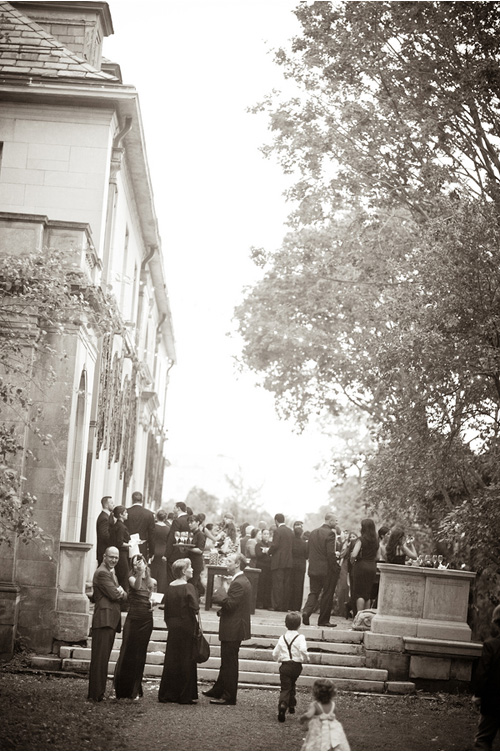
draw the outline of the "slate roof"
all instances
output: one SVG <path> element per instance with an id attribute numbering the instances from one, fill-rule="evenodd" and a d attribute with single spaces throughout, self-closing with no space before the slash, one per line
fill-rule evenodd
<path id="1" fill-rule="evenodd" d="M 91 84 L 120 83 L 116 77 L 95 68 L 85 60 L 64 46 L 53 36 L 47 32 L 38 24 L 6 2 L 0 1 L 0 75 L 8 74 L 27 75 L 34 78 L 47 78 L 60 81 L 77 81 Z"/>

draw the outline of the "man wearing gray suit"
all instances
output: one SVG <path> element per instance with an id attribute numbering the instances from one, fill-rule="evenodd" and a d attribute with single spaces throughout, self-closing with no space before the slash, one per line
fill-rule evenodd
<path id="1" fill-rule="evenodd" d="M 92 623 L 92 635 L 91 656 L 89 678 L 88 699 L 97 702 L 104 700 L 109 660 L 116 632 L 121 631 L 121 614 L 120 603 L 126 596 L 125 592 L 118 582 L 113 569 L 119 558 L 119 550 L 114 547 L 110 547 L 105 550 L 102 563 L 96 570 L 93 577 L 93 601 L 95 605 Z"/>

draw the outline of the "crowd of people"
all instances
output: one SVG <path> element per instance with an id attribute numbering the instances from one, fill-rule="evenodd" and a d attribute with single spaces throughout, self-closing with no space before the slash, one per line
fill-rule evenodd
<path id="1" fill-rule="evenodd" d="M 351 616 L 377 603 L 377 562 L 446 568 L 441 555 L 418 555 L 413 540 L 400 526 L 376 528 L 372 518 L 361 519 L 359 534 L 340 529 L 334 512 L 326 513 L 323 524 L 306 533 L 300 520 L 288 526 L 282 513 L 275 514 L 274 525 L 236 525 L 232 514 L 226 513 L 218 524 L 207 523 L 204 513 L 195 513 L 180 501 L 171 513 L 160 509 L 155 515 L 144 507 L 142 494 L 135 492 L 130 507 L 113 506 L 111 497 L 102 498 L 102 511 L 96 522 L 98 566 L 93 577 L 92 643 L 88 693 L 89 700 L 98 701 L 105 699 L 108 663 L 116 633 L 122 629 L 122 611 L 127 611 L 121 647 L 114 674 L 115 697 L 136 700 L 142 696 L 142 681 L 148 646 L 153 628 L 153 606 L 160 601 L 168 631 L 165 658 L 158 696 L 159 703 L 193 704 L 198 701 L 197 670 L 197 637 L 200 627 L 200 601 L 205 591 L 202 575 L 205 561 L 224 563 L 228 576 L 212 596 L 212 602 L 218 606 L 221 665 L 214 685 L 202 693 L 215 705 L 235 705 L 237 700 L 239 651 L 241 642 L 251 637 L 252 585 L 246 574 L 251 567 L 260 568 L 257 607 L 285 612 L 285 630 L 273 650 L 273 658 L 279 663 L 280 687 L 278 702 L 278 721 L 285 722 L 286 713 L 295 714 L 296 682 L 309 658 L 306 637 L 299 632 L 300 624 L 309 625 L 313 613 L 318 612 L 318 626 L 332 627 L 331 614 L 335 608 Z M 498 606 L 493 615 L 493 638 L 485 642 L 474 684 L 474 701 L 481 710 L 475 749 L 489 749 L 499 727 L 498 718 L 492 709 L 498 697 L 500 612 Z M 313 686 L 313 700 L 298 720 L 309 725 L 302 749 L 349 749 L 349 743 L 335 713 L 335 687 L 329 679 L 317 679 Z M 303 604 L 304 580 L 307 568 L 309 580 L 309 592 Z"/>
<path id="2" fill-rule="evenodd" d="M 312 614 L 319 609 L 318 626 L 331 626 L 331 614 L 352 619 L 358 611 L 376 606 L 378 593 L 377 561 L 400 564 L 414 562 L 423 566 L 443 567 L 443 556 L 418 557 L 412 536 L 408 537 L 400 526 L 380 526 L 377 532 L 373 519 L 362 519 L 359 532 L 342 530 L 334 513 L 328 513 L 322 525 L 311 531 L 306 531 L 300 519 L 287 526 L 283 513 L 276 514 L 273 525 L 262 522 L 237 524 L 231 512 L 224 513 L 221 520 L 210 523 L 203 512 L 195 512 L 183 502 L 177 502 L 171 512 L 161 508 L 155 514 L 144 507 L 142 494 L 134 492 L 131 507 L 113 506 L 111 497 L 102 498 L 102 511 L 97 521 L 97 558 L 100 565 L 105 548 L 110 545 L 118 550 L 119 558 L 114 569 L 119 584 L 127 594 L 130 588 L 130 565 L 133 555 L 140 553 L 148 564 L 158 592 L 165 593 L 174 578 L 173 565 L 178 559 L 189 558 L 192 571 L 189 580 L 201 599 L 205 594 L 206 564 L 223 564 L 231 553 L 242 553 L 248 566 L 259 570 L 256 608 L 279 611 L 302 611 L 305 625 L 309 623 Z M 304 584 L 307 571 L 309 580 L 309 594 L 304 603 Z M 126 597 L 122 605 L 123 610 L 129 609 Z"/>

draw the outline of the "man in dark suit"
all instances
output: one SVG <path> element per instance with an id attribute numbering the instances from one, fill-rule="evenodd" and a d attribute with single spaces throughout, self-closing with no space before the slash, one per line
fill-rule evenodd
<path id="1" fill-rule="evenodd" d="M 141 540 L 144 541 L 139 547 L 140 551 L 144 558 L 148 561 L 154 556 L 155 540 L 155 518 L 154 514 L 143 506 L 143 494 L 137 491 L 132 494 L 132 506 L 127 509 L 128 515 L 125 523 L 130 534 L 139 534 Z"/>
<path id="2" fill-rule="evenodd" d="M 241 641 L 249 639 L 251 635 L 250 612 L 251 614 L 252 587 L 243 570 L 247 563 L 246 558 L 241 554 L 237 553 L 227 556 L 227 570 L 232 579 L 227 592 L 222 587 L 213 594 L 212 601 L 221 605 L 218 615 L 220 619 L 219 626 L 219 637 L 221 644 L 221 661 L 219 674 L 215 683 L 211 689 L 202 693 L 212 698 L 211 704 L 230 705 L 236 705 L 238 682 L 238 658 Z"/>
<path id="3" fill-rule="evenodd" d="M 484 642 L 482 652 L 472 683 L 472 687 L 474 694 L 472 700 L 475 706 L 480 708 L 480 716 L 473 749 L 478 750 L 491 750 L 497 733 L 500 729 L 500 606 L 496 606 L 493 612 L 491 630 L 492 637 Z"/>
<path id="4" fill-rule="evenodd" d="M 287 611 L 289 603 L 293 563 L 293 556 L 292 551 L 293 547 L 294 535 L 293 531 L 285 525 L 285 519 L 283 514 L 279 513 L 275 515 L 276 528 L 269 551 L 271 558 L 271 565 L 272 587 L 271 597 L 272 609 L 276 611 Z"/>
<path id="5" fill-rule="evenodd" d="M 104 554 L 102 563 L 95 572 L 93 578 L 93 600 L 95 604 L 92 622 L 92 633 L 91 656 L 89 678 L 88 699 L 96 702 L 103 701 L 105 693 L 109 660 L 116 632 L 121 631 L 121 614 L 120 603 L 126 596 L 125 591 L 119 586 L 113 569 L 119 558 L 119 550 L 114 547 L 109 547 Z"/>
<path id="6" fill-rule="evenodd" d="M 115 521 L 112 513 L 113 507 L 113 501 L 111 496 L 104 496 L 101 500 L 102 509 L 96 520 L 96 557 L 99 566 L 102 562 L 104 553 L 110 544 L 109 531 L 109 526 Z"/>
<path id="7" fill-rule="evenodd" d="M 340 570 L 336 556 L 336 528 L 337 520 L 334 513 L 326 513 L 324 524 L 310 533 L 308 544 L 309 567 L 308 572 L 310 584 L 310 591 L 302 613 L 302 620 L 305 625 L 309 625 L 311 615 L 315 609 L 321 593 L 320 608 L 318 626 L 333 627 L 337 625 L 330 622 L 334 593 L 339 578 Z"/>
<path id="8" fill-rule="evenodd" d="M 167 539 L 166 547 L 167 567 L 167 577 L 168 585 L 174 579 L 171 568 L 174 561 L 185 557 L 185 551 L 180 548 L 176 543 L 176 533 L 189 533 L 189 527 L 187 511 L 187 505 L 183 502 L 177 502 L 174 507 L 174 517 Z"/>

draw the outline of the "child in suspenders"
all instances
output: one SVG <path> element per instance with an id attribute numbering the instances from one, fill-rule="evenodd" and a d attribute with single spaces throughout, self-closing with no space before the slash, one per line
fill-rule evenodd
<path id="1" fill-rule="evenodd" d="M 297 612 L 288 612 L 285 618 L 285 623 L 287 630 L 279 639 L 273 650 L 273 658 L 280 664 L 279 668 L 281 688 L 279 697 L 278 720 L 284 722 L 287 709 L 290 714 L 295 713 L 296 699 L 295 685 L 302 671 L 302 664 L 309 661 L 305 636 L 298 632 L 301 622 L 301 614 Z"/>

